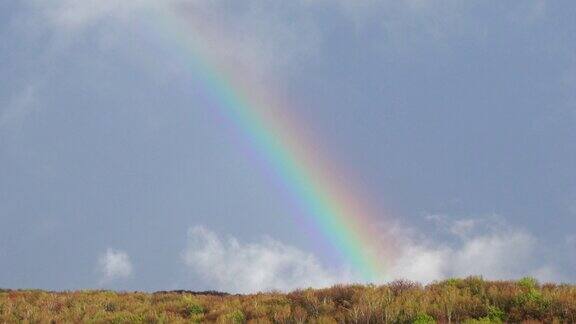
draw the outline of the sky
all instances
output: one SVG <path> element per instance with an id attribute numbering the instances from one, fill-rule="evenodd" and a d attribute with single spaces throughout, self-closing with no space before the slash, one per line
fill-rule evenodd
<path id="1" fill-rule="evenodd" d="M 570 1 L 340 0 L 248 1 L 218 0 L 134 0 L 2 0 L 0 8 L 0 287 L 61 290 L 92 288 L 125 290 L 210 289 L 237 292 L 328 286 L 340 282 L 365 282 L 323 233 L 305 224 L 307 218 L 282 191 L 283 181 L 270 178 L 269 162 L 258 157 L 258 149 L 246 132 L 229 121 L 197 62 L 202 57 L 208 70 L 227 80 L 235 91 L 253 97 L 256 93 L 281 103 L 273 111 L 293 118 L 310 142 L 304 143 L 337 170 L 333 175 L 375 212 L 369 223 L 378 239 L 395 241 L 382 249 L 393 250 L 383 281 L 404 278 L 425 283 L 455 276 L 481 275 L 489 279 L 513 279 L 531 275 L 542 281 L 576 282 L 576 77 L 576 3 Z"/>

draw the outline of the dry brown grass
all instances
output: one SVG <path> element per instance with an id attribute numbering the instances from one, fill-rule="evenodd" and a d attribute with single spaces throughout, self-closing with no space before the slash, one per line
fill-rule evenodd
<path id="1" fill-rule="evenodd" d="M 31 323 L 179 323 L 202 322 L 235 323 L 459 323 L 499 323 L 503 322 L 524 323 L 576 323 L 576 287 L 570 285 L 540 284 L 529 278 L 518 281 L 485 281 L 477 276 L 464 279 L 453 279 L 424 286 L 408 281 L 396 281 L 386 285 L 340 285 L 324 289 L 307 289 L 294 291 L 286 294 L 272 292 L 247 295 L 199 294 L 190 292 L 128 293 L 104 291 L 48 292 L 34 290 L 0 290 L 0 323 L 26 322 Z"/>

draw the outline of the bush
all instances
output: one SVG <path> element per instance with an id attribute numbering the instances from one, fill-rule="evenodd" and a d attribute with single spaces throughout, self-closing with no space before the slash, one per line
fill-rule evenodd
<path id="1" fill-rule="evenodd" d="M 224 321 L 227 323 L 242 323 L 246 322 L 246 318 L 244 314 L 241 310 L 234 310 L 233 312 L 229 313 L 224 316 Z"/>
<path id="2" fill-rule="evenodd" d="M 488 306 L 488 313 L 486 317 L 488 319 L 493 323 L 501 323 L 503 322 L 505 318 L 505 314 L 502 310 L 495 306 Z"/>
<path id="3" fill-rule="evenodd" d="M 103 307 L 106 312 L 115 312 L 117 309 L 118 308 L 116 303 L 114 302 L 106 302 Z"/>
<path id="4" fill-rule="evenodd" d="M 538 285 L 538 281 L 534 278 L 530 277 L 524 277 L 518 281 L 518 285 L 523 288 L 528 290 L 532 290 L 537 288 L 539 284 Z"/>
<path id="5" fill-rule="evenodd" d="M 183 297 L 184 306 L 182 312 L 183 316 L 186 317 L 198 317 L 198 315 L 202 315 L 205 313 L 205 309 L 201 305 L 197 303 L 194 297 L 187 295 Z"/>
<path id="6" fill-rule="evenodd" d="M 417 316 L 416 317 L 412 323 L 415 324 L 431 324 L 436 323 L 435 319 L 431 316 L 427 314 L 421 314 Z"/>
<path id="7" fill-rule="evenodd" d="M 540 285 L 532 278 L 525 278 L 516 282 L 508 281 L 485 281 L 477 276 L 464 279 L 453 279 L 424 286 L 408 281 L 398 281 L 382 286 L 349 285 L 323 289 L 310 289 L 294 291 L 288 294 L 274 293 L 263 293 L 248 295 L 205 294 L 188 292 L 136 293 L 118 293 L 107 291 L 47 292 L 34 290 L 6 291 L 0 293 L 0 323 L 26 322 L 31 323 L 82 323 L 131 323 L 135 322 L 164 323 L 214 322 L 229 323 L 343 323 L 426 323 L 443 322 L 479 324 L 511 322 L 516 323 L 535 321 L 549 323 L 576 323 L 576 285 Z"/>

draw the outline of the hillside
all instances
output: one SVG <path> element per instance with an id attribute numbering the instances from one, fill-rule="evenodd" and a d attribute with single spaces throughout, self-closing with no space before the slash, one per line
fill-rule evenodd
<path id="1" fill-rule="evenodd" d="M 424 286 L 409 281 L 396 281 L 382 286 L 366 285 L 342 285 L 324 289 L 308 289 L 285 293 L 271 292 L 246 295 L 234 295 L 216 292 L 173 291 L 152 293 L 100 291 L 52 292 L 34 290 L 0 290 L 0 322 L 74 322 L 121 323 L 144 322 L 151 323 L 170 322 L 329 323 L 345 322 L 350 323 L 462 323 L 539 322 L 576 323 L 576 285 L 539 284 L 535 279 L 527 278 L 517 281 L 486 281 L 476 276 L 464 279 L 453 279 Z"/>

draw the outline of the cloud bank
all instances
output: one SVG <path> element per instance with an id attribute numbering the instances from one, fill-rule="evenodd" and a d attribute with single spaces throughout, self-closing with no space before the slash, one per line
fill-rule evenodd
<path id="1" fill-rule="evenodd" d="M 443 236 L 439 238 L 430 239 L 422 233 L 399 226 L 388 234 L 398 238 L 398 254 L 389 270 L 392 279 L 403 278 L 419 281 L 426 283 L 435 280 L 439 280 L 452 277 L 463 277 L 473 275 L 481 275 L 487 279 L 502 280 L 533 276 L 543 281 L 552 280 L 562 280 L 563 276 L 553 267 L 547 264 L 544 260 L 538 239 L 532 234 L 520 228 L 508 225 L 501 218 L 496 215 L 481 217 L 457 219 L 451 219 L 443 215 L 433 215 L 427 217 L 441 232 Z M 433 229 L 429 225 L 427 234 Z"/>
<path id="2" fill-rule="evenodd" d="M 536 263 L 538 242 L 536 238 L 527 232 L 492 223 L 486 224 L 485 229 L 477 229 L 481 225 L 472 226 L 473 220 L 461 220 L 453 222 L 452 230 L 457 227 L 458 232 L 452 234 L 452 240 L 427 242 L 418 238 L 414 232 L 395 228 L 396 236 L 402 236 L 396 256 L 390 263 L 386 276 L 381 283 L 397 279 L 406 279 L 427 283 L 452 277 L 480 275 L 488 279 L 510 279 L 532 276 L 544 281 L 563 279 L 552 266 Z M 276 290 L 286 291 L 298 288 L 313 287 L 324 287 L 339 283 L 363 282 L 362 278 L 347 269 L 335 269 L 326 267 L 314 255 L 269 238 L 255 243 L 241 243 L 236 238 L 223 239 L 213 232 L 204 227 L 194 227 L 188 231 L 188 244 L 182 255 L 184 263 L 196 274 L 214 284 L 214 288 L 226 291 L 246 293 L 259 291 Z M 460 231 L 462 226 L 467 227 L 469 231 L 464 234 Z"/>

